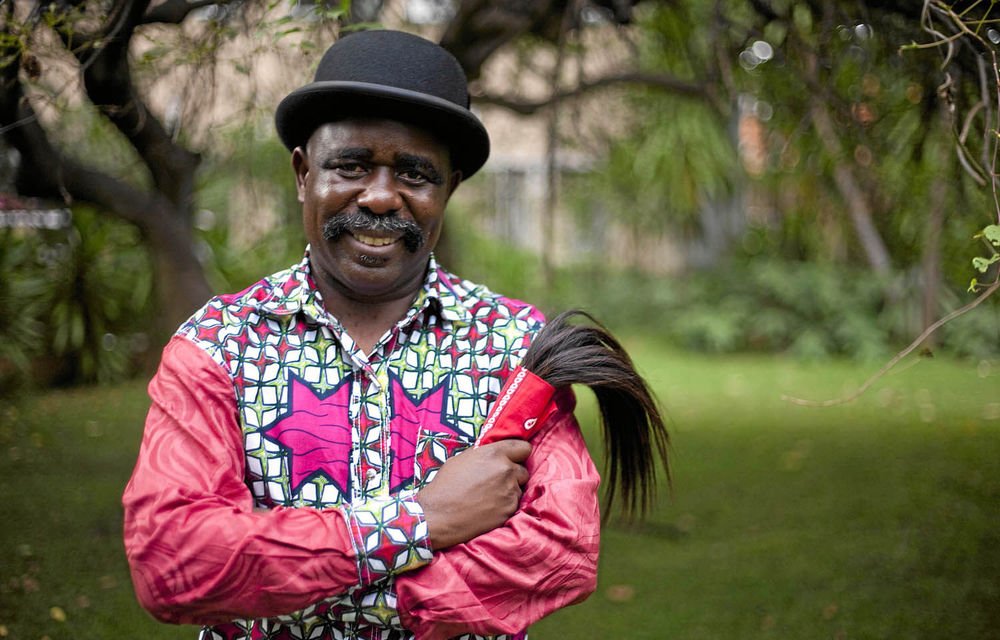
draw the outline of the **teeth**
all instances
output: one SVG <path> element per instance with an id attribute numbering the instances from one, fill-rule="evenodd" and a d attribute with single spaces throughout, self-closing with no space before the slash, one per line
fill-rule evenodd
<path id="1" fill-rule="evenodd" d="M 377 247 L 384 246 L 394 243 L 397 239 L 395 238 L 375 237 L 357 234 L 354 234 L 354 237 L 361 242 L 368 245 Z"/>

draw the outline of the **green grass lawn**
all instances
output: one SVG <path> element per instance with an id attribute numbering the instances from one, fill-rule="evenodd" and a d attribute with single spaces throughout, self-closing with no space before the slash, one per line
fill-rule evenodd
<path id="1" fill-rule="evenodd" d="M 585 603 L 560 611 L 533 628 L 534 640 L 573 638 L 735 638 L 1000 638 L 1000 363 L 957 363 L 930 358 L 886 377 L 858 402 L 830 409 L 802 408 L 781 400 L 782 393 L 822 399 L 838 395 L 862 381 L 873 367 L 844 363 L 803 364 L 772 357 L 702 357 L 665 350 L 653 341 L 631 340 L 629 344 L 670 415 L 673 443 L 674 497 L 663 490 L 659 507 L 640 526 L 611 522 L 604 531 L 599 590 Z M 197 630 L 157 624 L 135 605 L 123 556 L 119 496 L 134 463 L 147 401 L 142 382 L 115 387 L 56 391 L 26 398 L 14 408 L 4 406 L 0 429 L 0 499 L 8 507 L 0 533 L 0 639 L 195 638 Z M 585 400 L 580 417 L 592 421 L 592 408 Z M 594 426 L 587 426 L 588 438 L 598 449 Z"/>

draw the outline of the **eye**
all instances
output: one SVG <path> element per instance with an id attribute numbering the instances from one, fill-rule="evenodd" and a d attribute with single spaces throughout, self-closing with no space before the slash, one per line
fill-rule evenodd
<path id="1" fill-rule="evenodd" d="M 398 177 L 409 184 L 420 185 L 429 182 L 429 178 L 419 170 L 415 169 L 406 169 L 398 172 Z"/>
<path id="2" fill-rule="evenodd" d="M 364 176 L 367 171 L 367 167 L 363 164 L 357 161 L 341 161 L 334 163 L 333 168 L 339 175 L 351 178 Z"/>

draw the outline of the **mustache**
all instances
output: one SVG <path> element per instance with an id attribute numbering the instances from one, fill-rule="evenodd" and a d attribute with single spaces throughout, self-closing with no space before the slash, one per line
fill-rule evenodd
<path id="1" fill-rule="evenodd" d="M 401 219 L 395 214 L 376 215 L 366 208 L 360 208 L 355 212 L 335 215 L 324 223 L 322 231 L 323 238 L 328 241 L 336 240 L 346 233 L 362 233 L 367 232 L 401 234 L 406 249 L 412 253 L 418 251 L 424 244 L 426 240 L 420 227 L 414 221 Z"/>

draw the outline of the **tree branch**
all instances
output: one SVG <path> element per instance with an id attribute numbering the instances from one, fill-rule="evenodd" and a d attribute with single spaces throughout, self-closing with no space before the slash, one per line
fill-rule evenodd
<path id="1" fill-rule="evenodd" d="M 561 101 L 579 96 L 597 89 L 619 84 L 629 84 L 655 87 L 680 96 L 708 100 L 710 96 L 708 84 L 697 84 L 685 81 L 671 75 L 640 72 L 626 72 L 607 76 L 581 83 L 575 87 L 558 91 L 546 98 L 536 101 L 525 101 L 504 96 L 484 95 L 473 97 L 478 102 L 502 107 L 528 116 L 544 108 Z"/>
<path id="2" fill-rule="evenodd" d="M 11 74 L 9 68 L 5 69 L 0 97 L 0 126 L 4 129 L 5 140 L 20 153 L 20 166 L 17 179 L 18 192 L 28 195 L 55 199 L 70 204 L 75 200 L 92 203 L 113 212 L 121 218 L 143 229 L 148 229 L 156 223 L 157 214 L 162 211 L 162 206 L 155 201 L 155 197 L 109 175 L 90 169 L 62 156 L 52 145 L 32 108 L 23 94 L 23 88 L 17 80 L 16 63 Z"/>
<path id="3" fill-rule="evenodd" d="M 146 13 L 149 0 L 118 0 L 111 10 L 103 29 L 92 37 L 88 46 L 75 48 L 73 52 L 81 64 L 86 92 L 91 101 L 129 141 L 139 154 L 150 172 L 157 189 L 173 203 L 183 208 L 189 204 L 193 188 L 193 175 L 198 163 L 197 155 L 175 145 L 162 125 L 150 111 L 135 90 L 128 58 L 130 42 L 136 28 Z M 73 34 L 59 32 L 65 44 Z"/>
<path id="4" fill-rule="evenodd" d="M 108 174 L 95 170 L 64 156 L 54 147 L 25 94 L 19 75 L 19 69 L 23 51 L 16 42 L 0 49 L 0 57 L 6 61 L 0 68 L 0 129 L 6 142 L 19 151 L 20 159 L 17 181 L 18 191 L 25 194 L 55 199 L 70 204 L 75 201 L 88 202 L 101 207 L 144 230 L 173 224 L 168 213 L 171 203 L 160 193 L 148 193 Z M 81 50 L 78 55 L 82 58 L 89 55 Z"/>
<path id="5" fill-rule="evenodd" d="M 953 311 L 928 327 L 904 349 L 891 359 L 877 372 L 860 385 L 854 392 L 842 397 L 824 401 L 814 401 L 790 396 L 782 394 L 782 399 L 797 405 L 815 407 L 831 407 L 847 403 L 857 399 L 875 382 L 882 377 L 900 361 L 922 344 L 929 336 L 946 323 L 972 310 L 1000 289 L 1000 278 L 989 286 L 978 298 L 957 310 Z"/>
<path id="6" fill-rule="evenodd" d="M 139 24 L 164 23 L 162 24 L 180 24 L 194 10 L 208 6 L 229 4 L 234 0 L 163 0 L 165 1 L 147 9 Z"/>
<path id="7" fill-rule="evenodd" d="M 484 0 L 465 0 L 459 4 L 458 10 L 441 39 L 441 45 L 456 57 L 470 79 L 478 78 L 483 64 L 494 52 L 505 44 L 530 31 L 539 14 L 546 14 L 550 11 L 553 0 L 541 1 L 532 3 L 492 2 Z M 555 11 L 562 14 L 561 7 Z"/>

